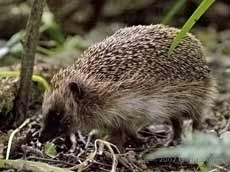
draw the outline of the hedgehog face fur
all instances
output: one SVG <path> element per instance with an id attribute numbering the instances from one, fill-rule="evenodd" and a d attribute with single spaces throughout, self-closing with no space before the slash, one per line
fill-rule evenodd
<path id="1" fill-rule="evenodd" d="M 41 131 L 39 141 L 44 142 L 54 138 L 58 136 L 65 135 L 70 135 L 71 133 L 71 126 L 74 120 L 72 116 L 72 109 L 68 107 L 67 103 L 69 103 L 70 99 L 66 103 L 62 96 L 65 96 L 62 94 L 60 94 L 60 90 L 49 93 L 45 93 L 42 109 L 43 119 L 43 123 Z M 61 92 L 66 94 L 68 93 L 70 94 L 69 90 L 66 91 L 68 92 Z M 69 89 L 70 88 L 65 88 L 68 89 Z M 68 95 L 71 96 L 73 95 Z"/>
<path id="2" fill-rule="evenodd" d="M 43 123 L 42 128 L 39 139 L 42 143 L 49 140 L 61 135 L 65 133 L 64 129 L 67 129 L 64 127 L 64 123 L 63 118 L 65 116 L 64 114 L 65 112 L 63 106 L 64 108 L 64 104 L 63 102 L 60 98 L 55 100 L 55 102 L 50 102 L 51 97 L 48 97 L 50 98 L 46 100 L 46 105 L 43 104 L 43 107 L 42 112 L 44 117 L 43 118 Z"/>
<path id="3" fill-rule="evenodd" d="M 97 108 L 87 108 L 87 105 L 91 107 L 98 106 L 90 103 L 94 101 L 98 103 L 95 99 L 94 93 L 84 88 L 82 84 L 76 80 L 70 80 L 62 84 L 58 89 L 54 90 L 50 93 L 46 92 L 44 97 L 42 109 L 43 119 L 43 123 L 40 135 L 39 141 L 44 142 L 54 138 L 58 136 L 65 135 L 63 136 L 70 137 L 74 133 L 80 128 L 82 128 L 82 124 L 85 122 L 81 122 L 83 116 L 85 117 L 83 121 L 84 121 L 89 125 L 93 125 L 91 116 Z M 87 117 L 89 121 L 87 123 Z"/>

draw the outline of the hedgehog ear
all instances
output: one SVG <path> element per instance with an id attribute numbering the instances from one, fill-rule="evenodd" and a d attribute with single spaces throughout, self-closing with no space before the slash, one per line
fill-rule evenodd
<path id="1" fill-rule="evenodd" d="M 81 100 L 84 96 L 84 90 L 83 89 L 78 83 L 74 82 L 70 82 L 68 86 L 71 92 L 76 100 Z"/>

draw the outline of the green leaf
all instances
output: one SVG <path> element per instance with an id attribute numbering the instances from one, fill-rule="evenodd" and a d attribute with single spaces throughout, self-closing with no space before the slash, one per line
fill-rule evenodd
<path id="1" fill-rule="evenodd" d="M 48 155 L 50 157 L 55 157 L 57 155 L 56 146 L 56 145 L 52 143 L 48 143 L 46 144 L 45 145 L 44 150 L 46 155 Z"/>
<path id="2" fill-rule="evenodd" d="M 193 26 L 199 19 L 207 10 L 215 1 L 216 0 L 203 0 L 201 3 L 192 15 L 186 22 L 179 33 L 177 35 L 174 39 L 172 44 L 171 45 L 169 50 L 169 54 L 171 54 L 173 51 L 178 45 L 181 41 L 183 39 Z"/>

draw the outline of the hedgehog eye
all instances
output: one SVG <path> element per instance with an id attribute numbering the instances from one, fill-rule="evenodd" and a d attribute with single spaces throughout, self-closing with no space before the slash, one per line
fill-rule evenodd
<path id="1" fill-rule="evenodd" d="M 81 85 L 80 85 L 75 82 L 70 82 L 68 86 L 71 92 L 76 100 L 80 100 L 84 98 L 85 93 L 84 90 Z"/>

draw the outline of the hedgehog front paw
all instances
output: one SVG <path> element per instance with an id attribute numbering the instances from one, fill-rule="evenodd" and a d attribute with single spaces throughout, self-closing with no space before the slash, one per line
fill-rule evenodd
<path id="1" fill-rule="evenodd" d="M 72 153 L 76 150 L 76 146 L 77 142 L 76 135 L 73 133 L 71 133 L 69 137 L 69 139 L 71 143 L 71 147 L 69 151 Z"/>

